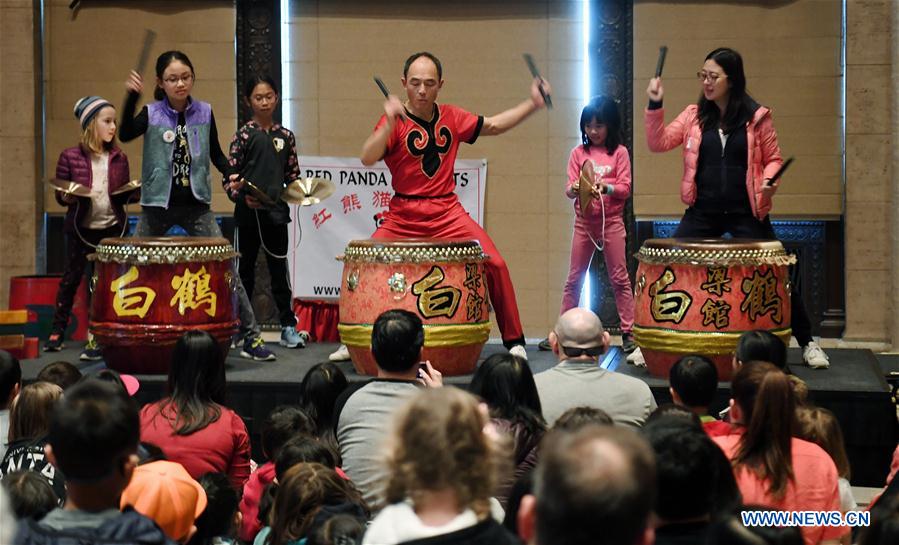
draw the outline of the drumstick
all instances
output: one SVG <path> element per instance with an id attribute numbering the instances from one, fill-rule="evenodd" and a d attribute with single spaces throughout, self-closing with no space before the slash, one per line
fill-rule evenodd
<path id="1" fill-rule="evenodd" d="M 385 98 L 388 98 L 389 94 L 389 92 L 386 86 L 382 80 L 377 76 L 374 76 L 374 81 L 377 85 L 383 94 Z"/>
<path id="2" fill-rule="evenodd" d="M 533 77 L 542 81 L 542 79 L 531 54 L 526 53 L 522 55 Z M 551 97 L 545 91 L 541 83 L 538 87 L 540 93 L 548 110 L 551 109 L 552 105 Z"/>
<path id="3" fill-rule="evenodd" d="M 668 47 L 664 45 L 659 48 L 659 52 L 655 74 L 655 78 L 660 78 L 662 74 L 668 48 Z"/>
<path id="4" fill-rule="evenodd" d="M 774 184 L 782 175 L 792 163 L 794 161 L 794 157 L 791 156 L 784 162 L 780 168 L 768 181 L 766 185 L 768 187 L 772 187 Z"/>
<path id="5" fill-rule="evenodd" d="M 150 52 L 156 37 L 156 32 L 150 29 L 145 29 L 145 33 L 142 47 L 138 61 L 137 66 L 135 71 L 139 74 L 143 72 L 149 59 Z"/>

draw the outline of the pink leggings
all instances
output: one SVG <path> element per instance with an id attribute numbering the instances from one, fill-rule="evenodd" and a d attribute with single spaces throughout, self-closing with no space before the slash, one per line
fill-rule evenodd
<path id="1" fill-rule="evenodd" d="M 623 332 L 632 332 L 634 317 L 634 297 L 626 265 L 626 234 L 622 217 L 607 218 L 604 232 L 603 251 L 607 272 L 612 285 Z M 588 235 L 588 231 L 598 243 L 603 235 L 602 222 L 586 222 L 577 216 L 573 233 L 569 273 L 564 289 L 560 314 L 578 305 L 584 278 L 595 248 Z"/>

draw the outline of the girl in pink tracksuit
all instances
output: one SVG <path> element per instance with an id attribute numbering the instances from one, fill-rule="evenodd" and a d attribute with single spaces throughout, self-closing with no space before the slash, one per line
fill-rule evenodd
<path id="1" fill-rule="evenodd" d="M 631 193 L 631 166 L 627 148 L 621 144 L 620 117 L 617 104 L 609 97 L 595 97 L 583 109 L 580 120 L 582 142 L 571 151 L 568 165 L 566 195 L 574 200 L 575 218 L 569 273 L 563 293 L 561 313 L 577 306 L 585 275 L 595 249 L 602 250 L 620 318 L 625 350 L 634 350 L 631 335 L 634 317 L 634 299 L 626 264 L 624 220 L 622 216 L 625 204 Z M 581 214 L 577 199 L 582 165 L 591 160 L 595 175 L 591 202 L 585 214 Z"/>

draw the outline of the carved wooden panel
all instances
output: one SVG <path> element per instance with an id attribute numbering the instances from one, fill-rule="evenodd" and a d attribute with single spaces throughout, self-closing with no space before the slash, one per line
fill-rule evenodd
<path id="1" fill-rule="evenodd" d="M 236 77 L 238 104 L 238 124 L 244 124 L 252 116 L 249 108 L 243 101 L 243 87 L 248 78 L 255 74 L 270 74 L 281 89 L 280 11 L 280 2 L 260 0 L 236 0 Z M 281 117 L 280 105 L 275 114 L 275 119 L 280 121 Z"/>
<path id="2" fill-rule="evenodd" d="M 251 111 L 243 100 L 244 86 L 247 80 L 255 74 L 268 74 L 274 79 L 279 89 L 283 89 L 281 72 L 280 11 L 280 2 L 269 0 L 236 0 L 236 79 L 238 103 L 238 122 L 240 126 L 251 118 Z M 278 312 L 271 294 L 271 283 L 264 251 L 260 250 L 255 268 L 256 281 L 252 302 L 258 323 L 264 326 L 279 326 Z M 274 114 L 275 120 L 281 122 L 281 104 Z"/>

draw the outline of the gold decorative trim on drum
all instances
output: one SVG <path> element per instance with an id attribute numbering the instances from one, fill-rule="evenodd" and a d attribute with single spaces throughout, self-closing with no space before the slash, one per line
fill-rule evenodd
<path id="1" fill-rule="evenodd" d="M 634 326 L 633 330 L 634 338 L 642 349 L 681 354 L 725 355 L 732 356 L 739 337 L 745 332 L 686 332 L 660 328 L 653 328 Z M 769 331 L 781 339 L 785 344 L 789 343 L 792 332 L 790 327 Z"/>
<path id="2" fill-rule="evenodd" d="M 796 256 L 787 253 L 778 240 L 717 239 L 648 239 L 636 255 L 639 265 L 636 276 L 634 337 L 645 358 L 650 375 L 666 377 L 675 361 L 685 354 L 698 354 L 710 357 L 716 364 L 720 380 L 729 380 L 732 370 L 731 359 L 741 333 L 752 330 L 768 330 L 788 342 L 791 334 L 791 290 L 788 266 L 796 263 Z"/>
<path id="3" fill-rule="evenodd" d="M 352 241 L 347 247 L 343 256 L 338 256 L 338 260 L 346 262 L 408 263 L 447 262 L 461 262 L 484 261 L 488 258 L 477 241 L 449 241 L 439 246 L 429 243 L 427 239 L 407 239 L 402 241 L 404 246 L 397 246 L 394 241 L 369 240 L 365 241 Z"/>
<path id="4" fill-rule="evenodd" d="M 732 239 L 732 243 L 725 242 L 721 239 L 651 239 L 646 242 L 653 245 L 644 244 L 634 257 L 642 263 L 668 265 L 677 263 L 682 264 L 719 266 L 744 265 L 792 265 L 796 263 L 796 256 L 787 252 L 779 241 L 751 241 Z M 743 247 L 741 243 L 751 243 L 751 247 Z"/>
<path id="5" fill-rule="evenodd" d="M 431 325 L 424 325 L 425 345 L 432 347 L 451 347 L 468 345 L 474 343 L 483 343 L 488 340 L 491 327 L 489 322 L 477 324 L 435 326 Z M 342 342 L 348 346 L 367 348 L 371 348 L 371 337 L 373 329 L 373 325 L 349 325 L 339 324 L 338 329 Z"/>
<path id="6" fill-rule="evenodd" d="M 225 261 L 240 256 L 225 239 L 218 238 L 180 237 L 161 237 L 157 238 L 144 238 L 137 241 L 133 238 L 111 238 L 103 239 L 90 259 L 105 263 L 111 262 L 137 265 L 156 264 L 170 264 L 215 261 Z"/>
<path id="7" fill-rule="evenodd" d="M 370 349 L 372 326 L 380 314 L 388 310 L 400 309 L 415 314 L 423 323 L 425 335 L 421 358 L 427 360 L 445 375 L 467 374 L 473 371 L 490 331 L 487 285 L 484 269 L 485 256 L 477 240 L 400 239 L 396 240 L 352 240 L 340 258 L 344 263 L 340 295 L 340 321 L 338 328 L 342 342 L 347 345 L 355 367 L 361 374 L 377 374 L 377 366 Z"/>

